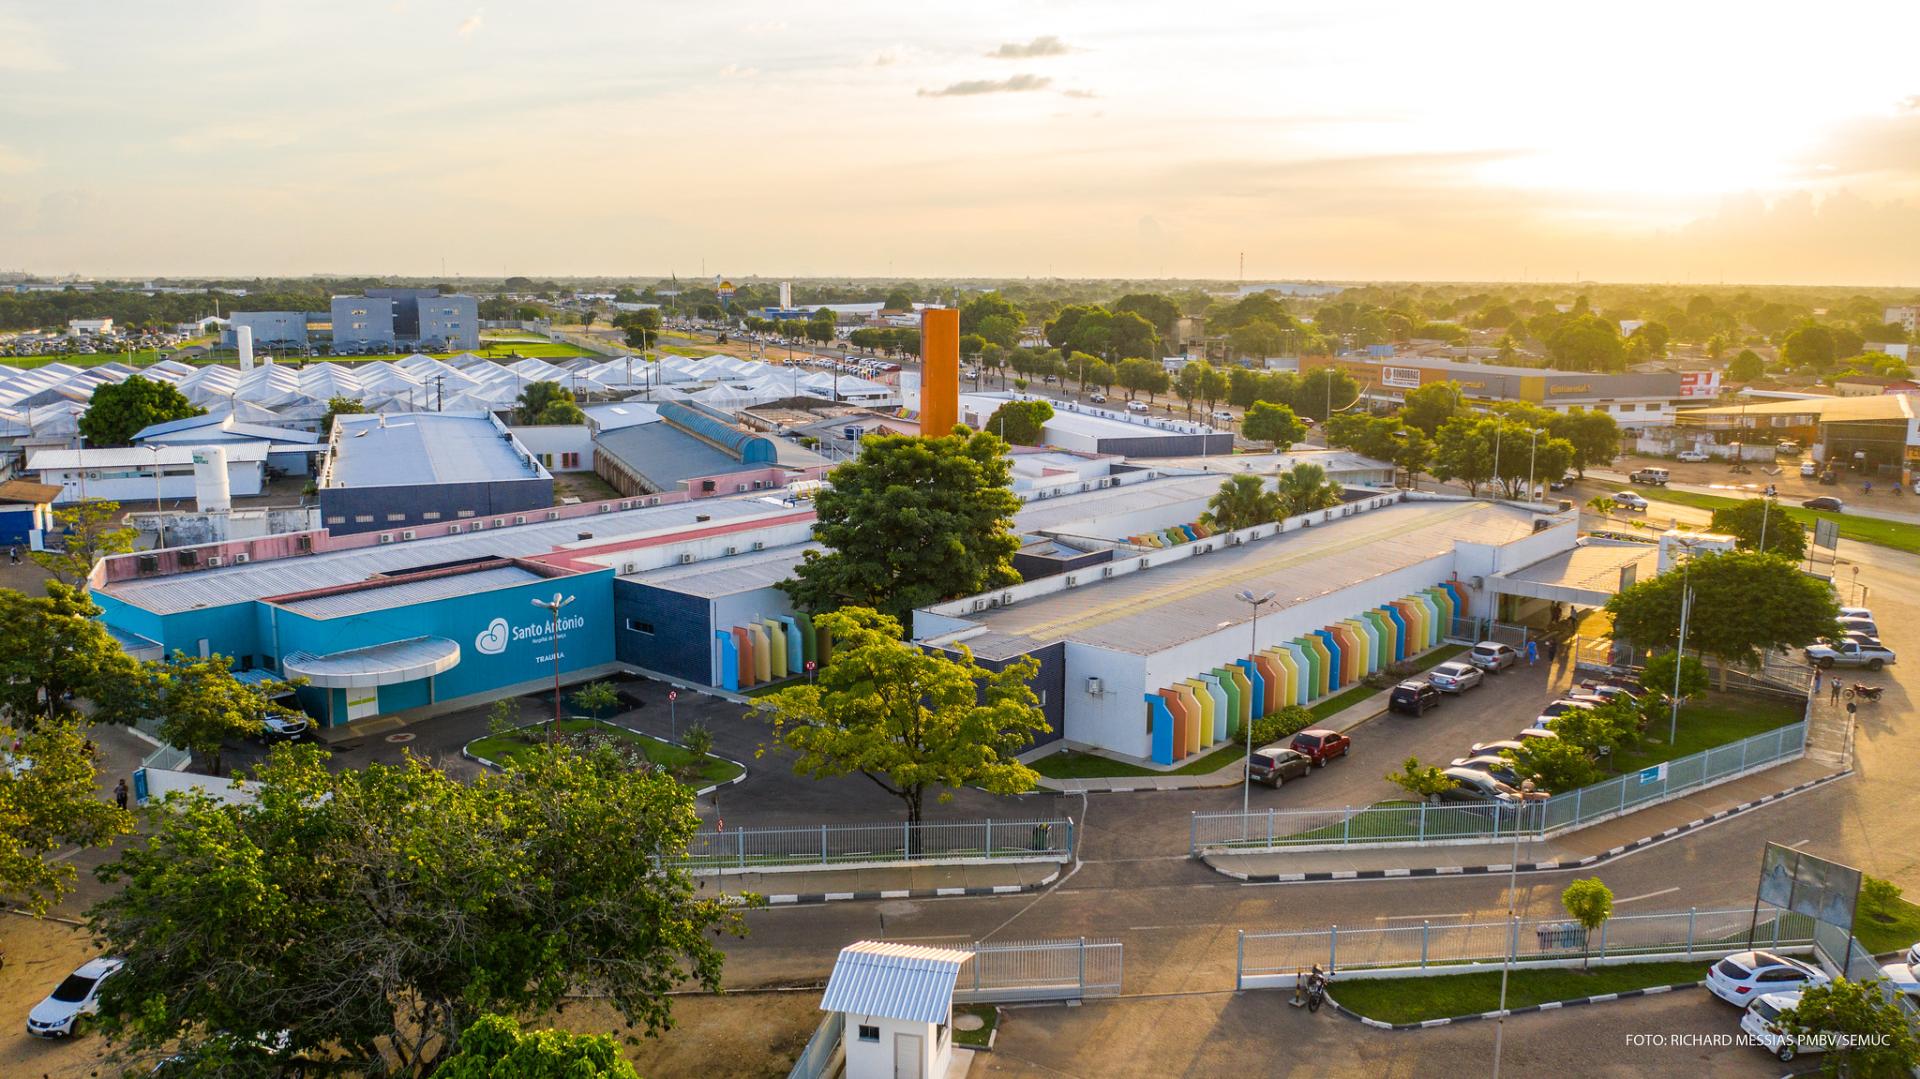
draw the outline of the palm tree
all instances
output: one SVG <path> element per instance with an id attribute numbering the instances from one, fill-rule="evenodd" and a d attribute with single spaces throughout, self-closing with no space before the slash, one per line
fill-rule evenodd
<path id="1" fill-rule="evenodd" d="M 1280 499 L 1276 494 L 1267 490 L 1262 477 L 1241 473 L 1227 478 L 1208 502 L 1209 509 L 1204 519 L 1214 528 L 1231 531 L 1271 522 L 1279 518 Z"/>
<path id="2" fill-rule="evenodd" d="M 1615 500 L 1606 496 L 1599 496 L 1592 499 L 1587 503 L 1587 507 L 1603 517 L 1611 517 L 1617 507 Z"/>
<path id="3" fill-rule="evenodd" d="M 1334 507 L 1341 503 L 1341 488 L 1327 479 L 1324 469 L 1316 464 L 1299 464 L 1280 476 L 1277 491 L 1279 506 L 1278 516 L 1283 518 Z"/>

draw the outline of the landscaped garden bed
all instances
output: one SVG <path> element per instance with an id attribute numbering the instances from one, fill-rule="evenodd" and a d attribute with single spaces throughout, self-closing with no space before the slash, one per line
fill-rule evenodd
<path id="1" fill-rule="evenodd" d="M 702 791 L 731 782 L 745 774 L 745 765 L 708 753 L 700 754 L 689 748 L 604 721 L 582 717 L 564 718 L 560 727 L 563 738 L 577 748 L 589 748 L 600 743 L 636 755 L 636 764 L 641 760 L 671 772 L 682 784 Z M 551 736 L 551 721 L 475 739 L 464 748 L 467 755 L 491 766 L 505 768 L 530 756 Z"/>

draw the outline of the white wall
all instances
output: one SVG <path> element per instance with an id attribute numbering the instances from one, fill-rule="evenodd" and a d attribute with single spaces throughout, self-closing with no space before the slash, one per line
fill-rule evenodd
<path id="1" fill-rule="evenodd" d="M 807 542 L 811 537 L 810 522 L 801 521 L 788 524 L 698 538 L 677 543 L 648 546 L 587 556 L 583 561 L 610 567 L 619 575 L 681 565 L 681 554 L 692 554 L 694 562 L 701 563 L 713 559 L 713 569 L 724 569 L 727 548 L 736 548 L 739 554 L 751 553 L 755 542 L 763 543 L 765 549 Z M 606 535 L 569 545 L 587 547 L 633 538 L 621 535 Z M 575 519 L 583 532 L 594 532 L 592 515 Z"/>
<path id="2" fill-rule="evenodd" d="M 940 1039 L 937 1027 L 931 1024 L 911 1023 L 886 1018 L 864 1017 L 847 1012 L 845 1019 L 843 1042 L 845 1049 L 845 1079 L 894 1079 L 895 1034 L 919 1035 L 922 1065 L 921 1074 L 925 1079 L 942 1079 L 951 1053 L 951 1024 L 946 1025 L 947 1038 Z M 859 1038 L 860 1025 L 878 1026 L 881 1035 L 877 1042 L 862 1042 Z"/>
<path id="3" fill-rule="evenodd" d="M 55 501 L 62 504 L 82 500 L 84 473 L 84 498 L 106 499 L 128 504 L 152 502 L 156 496 L 156 485 L 150 466 L 139 470 L 119 468 L 110 471 L 78 469 L 43 469 L 38 472 L 40 482 L 62 486 L 64 492 Z M 230 461 L 228 467 L 230 494 L 235 497 L 257 496 L 263 491 L 264 461 Z M 158 487 L 160 497 L 165 500 L 192 500 L 197 492 L 190 466 L 168 466 L 167 472 L 161 476 Z M 179 474 L 171 473 L 174 467 L 187 469 Z"/>
<path id="4" fill-rule="evenodd" d="M 1145 673 L 1147 665 L 1145 657 L 1068 641 L 1065 647 L 1065 678 L 1063 688 L 1063 736 L 1066 740 L 1104 747 L 1112 751 L 1144 759 L 1151 756 L 1151 739 L 1147 732 L 1144 696 L 1149 690 Z M 1096 676 L 1102 680 L 1102 696 L 1096 697 L 1087 694 L 1087 678 Z M 1156 690 L 1167 683 L 1150 687 Z"/>
<path id="5" fill-rule="evenodd" d="M 528 426 L 513 426 L 508 430 L 552 472 L 593 470 L 593 446 L 591 436 L 585 424 L 575 425 Z M 562 465 L 562 453 L 575 453 L 579 457 L 572 467 Z"/>

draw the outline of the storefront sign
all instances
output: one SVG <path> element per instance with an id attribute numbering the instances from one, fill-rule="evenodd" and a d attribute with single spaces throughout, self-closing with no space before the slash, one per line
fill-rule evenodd
<path id="1" fill-rule="evenodd" d="M 1575 384 L 1571 385 L 1554 385 L 1549 388 L 1549 394 L 1554 395 L 1589 394 L 1593 392 L 1591 384 Z"/>
<path id="2" fill-rule="evenodd" d="M 1389 387 L 1411 389 L 1417 389 L 1421 384 L 1421 370 L 1417 368 L 1392 366 L 1382 367 L 1382 385 Z"/>
<path id="3" fill-rule="evenodd" d="M 1721 371 L 1697 371 L 1695 372 L 1681 372 L 1679 396 L 1683 398 L 1711 398 L 1719 396 Z"/>

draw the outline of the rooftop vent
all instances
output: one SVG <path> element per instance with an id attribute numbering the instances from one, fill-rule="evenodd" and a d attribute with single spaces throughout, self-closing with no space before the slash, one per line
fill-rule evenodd
<path id="1" fill-rule="evenodd" d="M 594 538 L 594 534 L 588 531 L 577 532 L 577 540 L 584 541 Z"/>

